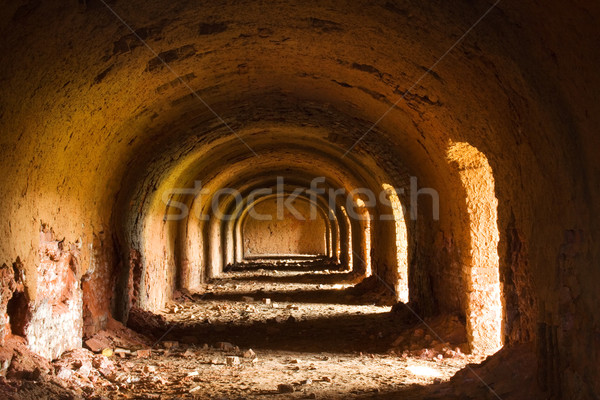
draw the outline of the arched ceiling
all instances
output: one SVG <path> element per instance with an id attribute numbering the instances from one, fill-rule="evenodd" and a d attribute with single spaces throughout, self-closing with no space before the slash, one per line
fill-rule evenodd
<path id="1" fill-rule="evenodd" d="M 438 278 L 444 287 L 454 288 L 469 252 L 465 220 L 469 203 L 459 177 L 462 166 L 448 159 L 450 149 L 470 148 L 484 156 L 493 176 L 498 218 L 500 270 L 516 297 L 511 299 L 526 320 L 560 327 L 560 361 L 578 372 L 565 379 L 565 392 L 579 392 L 578 382 L 596 382 L 597 357 L 589 357 L 600 323 L 596 311 L 600 306 L 596 285 L 600 277 L 599 215 L 600 211 L 600 164 L 599 49 L 600 2 L 581 0 L 514 1 L 377 0 L 368 2 L 335 0 L 202 2 L 194 0 L 93 0 L 65 2 L 18 0 L 4 3 L 0 10 L 0 170 L 0 226 L 2 263 L 22 262 L 29 299 L 35 301 L 41 245 L 40 228 L 44 223 L 67 243 L 82 245 L 77 259 L 83 274 L 116 257 L 110 239 L 138 228 L 132 215 L 168 185 L 187 187 L 200 177 L 216 187 L 238 185 L 282 171 L 299 180 L 323 175 L 338 187 L 404 182 L 408 174 L 418 177 L 421 186 L 435 187 L 441 198 L 440 222 L 420 230 L 422 265 L 449 265 Z M 100 275 L 89 285 L 107 291 L 109 282 Z M 166 278 L 161 262 L 146 272 Z M 162 293 L 153 305 L 161 307 Z M 157 247 L 157 260 L 165 254 Z"/>
<path id="2" fill-rule="evenodd" d="M 559 211 L 559 204 L 579 203 L 597 207 L 592 200 L 600 191 L 597 177 L 600 171 L 591 149 L 598 148 L 594 107 L 599 82 L 583 79 L 599 61 L 593 24 L 576 23 L 600 15 L 597 3 L 550 1 L 541 6 L 524 2 L 500 2 L 458 45 L 456 41 L 491 7 L 491 3 L 380 1 L 362 3 L 340 1 L 274 2 L 267 6 L 254 2 L 217 3 L 91 0 L 83 3 L 23 2 L 7 3 L 0 14 L 1 52 L 11 58 L 0 64 L 2 168 L 9 172 L 0 177 L 4 201 L 12 206 L 2 212 L 2 232 L 8 239 L 0 245 L 6 263 L 20 256 L 32 269 L 37 255 L 36 236 L 43 221 L 73 242 L 79 237 L 88 238 L 111 225 L 115 200 L 147 177 L 147 188 L 166 182 L 191 182 L 198 176 L 203 149 L 223 147 L 214 153 L 214 166 L 249 158 L 252 153 L 237 135 L 252 148 L 274 152 L 283 145 L 300 145 L 339 155 L 352 148 L 346 158 L 370 171 L 383 170 L 416 175 L 424 185 L 436 188 L 449 204 L 460 202 L 456 172 L 447 166 L 446 151 L 452 142 L 468 142 L 487 156 L 495 175 L 504 224 L 511 213 L 519 220 L 528 221 Z M 564 219 L 571 224 L 589 222 L 588 216 L 566 209 Z M 442 228 L 450 229 L 451 210 L 444 205 Z M 572 189 L 568 193 L 554 188 L 556 176 Z M 562 240 L 560 227 L 548 233 L 553 243 Z M 552 204 L 543 201 L 550 192 L 557 200 Z M 537 233 L 534 226 L 525 228 L 528 237 Z M 558 22 L 565 27 L 560 34 L 553 29 Z M 540 255 L 540 265 L 552 257 Z M 534 181 L 524 195 L 521 188 Z"/>

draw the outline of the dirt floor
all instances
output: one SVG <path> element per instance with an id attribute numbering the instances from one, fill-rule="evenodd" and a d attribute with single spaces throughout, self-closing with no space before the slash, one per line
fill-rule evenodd
<path id="1" fill-rule="evenodd" d="M 67 353 L 47 367 L 30 376 L 18 374 L 19 368 L 11 365 L 4 380 L 0 381 L 0 397 L 18 399 L 39 398 L 74 399 L 289 399 L 404 398 L 408 399 L 443 398 L 471 399 L 502 398 L 488 383 L 495 375 L 476 373 L 476 366 L 467 364 L 481 362 L 482 358 L 468 355 L 463 325 L 458 318 L 448 316 L 422 321 L 391 312 L 388 296 L 371 294 L 353 286 L 354 280 L 349 273 L 319 269 L 307 272 L 306 265 L 280 266 L 278 270 L 257 267 L 229 272 L 222 278 L 205 285 L 196 293 L 181 294 L 158 316 L 134 309 L 129 322 L 142 336 L 114 321 L 109 322 L 109 327 L 86 342 L 86 348 Z M 454 385 L 449 379 L 466 366 L 465 372 L 457 375 Z"/>

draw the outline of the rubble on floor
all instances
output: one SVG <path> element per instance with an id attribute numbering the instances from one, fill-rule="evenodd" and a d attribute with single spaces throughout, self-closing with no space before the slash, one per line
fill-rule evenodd
<path id="1" fill-rule="evenodd" d="M 0 397 L 12 400 L 67 399 L 196 399 L 217 398 L 240 399 L 311 399 L 384 398 L 473 400 L 493 397 L 492 392 L 470 373 L 474 371 L 499 392 L 504 400 L 521 400 L 526 391 L 510 392 L 511 380 L 528 385 L 533 378 L 532 357 L 522 350 L 519 357 L 505 357 L 502 352 L 479 366 L 472 364 L 482 359 L 466 354 L 464 323 L 454 316 L 440 316 L 417 323 L 403 321 L 387 307 L 360 303 L 344 283 L 323 283 L 324 276 L 317 274 L 308 279 L 305 272 L 245 272 L 231 274 L 210 284 L 210 296 L 179 294 L 180 303 L 172 302 L 159 316 L 134 308 L 131 318 L 147 336 L 135 332 L 112 319 L 104 330 L 85 340 L 85 348 L 68 351 L 52 363 L 29 353 L 22 338 L 14 337 L 12 350 L 3 357 L 7 378 L 0 379 Z M 500 366 L 508 359 L 523 363 L 499 372 Z M 265 279 L 276 275 L 278 280 Z"/>
<path id="2" fill-rule="evenodd" d="M 380 398 L 393 399 L 402 398 L 407 400 L 414 399 L 443 400 L 468 400 L 491 399 L 514 400 L 539 400 L 548 398 L 547 394 L 541 392 L 536 384 L 537 368 L 537 361 L 531 344 L 526 343 L 505 347 L 479 364 L 470 363 L 459 371 L 448 381 L 436 381 L 433 385 L 423 386 L 414 386 L 382 397 Z"/>
<path id="3" fill-rule="evenodd" d="M 120 365 L 116 360 L 139 356 L 141 359 L 146 351 L 149 356 L 151 339 L 135 332 L 114 319 L 109 319 L 106 328 L 85 341 L 86 348 L 81 348 L 65 352 L 58 359 L 51 362 L 29 350 L 24 337 L 13 335 L 6 338 L 5 345 L 0 348 L 1 379 L 0 384 L 0 399 L 52 399 L 95 398 L 113 390 L 118 390 L 118 382 L 131 380 L 127 365 Z"/>
<path id="4" fill-rule="evenodd" d="M 451 315 L 443 315 L 425 319 L 417 325 L 413 329 L 401 334 L 391 343 L 390 352 L 394 354 L 398 354 L 404 357 L 410 356 L 433 360 L 440 360 L 444 358 L 465 358 L 469 351 L 469 347 L 467 342 L 465 325 L 461 322 L 457 316 Z"/>
<path id="5" fill-rule="evenodd" d="M 84 341 L 84 345 L 92 351 L 97 353 L 107 348 L 113 349 L 118 348 L 137 348 L 135 349 L 146 347 L 150 344 L 149 339 L 124 326 L 122 323 L 111 318 L 109 318 L 105 329 L 97 333 L 90 338 Z"/>
<path id="6" fill-rule="evenodd" d="M 365 302 L 369 302 L 375 304 L 392 306 L 397 302 L 395 293 L 391 290 L 389 286 L 385 283 L 377 275 L 372 275 L 356 284 L 352 289 L 351 293 Z"/>
<path id="7" fill-rule="evenodd" d="M 0 349 L 0 375 L 10 379 L 20 379 L 33 380 L 47 375 L 51 375 L 53 369 L 50 363 L 44 358 L 32 352 L 27 346 L 24 338 L 16 335 L 10 335 L 5 338 L 5 343 Z"/>

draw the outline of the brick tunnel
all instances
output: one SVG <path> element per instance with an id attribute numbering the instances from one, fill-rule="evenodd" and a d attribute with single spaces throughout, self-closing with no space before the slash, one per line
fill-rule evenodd
<path id="1" fill-rule="evenodd" d="M 0 270 L 0 396 L 9 399 L 375 398 L 442 399 L 597 399 L 600 395 L 600 359 L 599 278 L 600 135 L 599 78 L 600 3 L 589 1 L 375 1 L 231 2 L 78 0 L 50 2 L 20 0 L 3 4 L 1 14 L 0 113 L 1 151 Z"/>

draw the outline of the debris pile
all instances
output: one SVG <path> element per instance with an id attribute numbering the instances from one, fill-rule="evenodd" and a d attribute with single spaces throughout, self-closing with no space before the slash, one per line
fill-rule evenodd
<path id="1" fill-rule="evenodd" d="M 401 355 L 404 357 L 418 357 L 423 359 L 436 360 L 441 360 L 447 358 L 464 358 L 469 352 L 469 348 L 466 337 L 465 325 L 461 322 L 457 316 L 449 315 L 445 315 L 424 320 L 413 328 L 404 332 L 395 339 L 391 344 L 390 353 Z"/>

